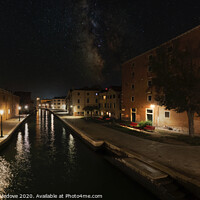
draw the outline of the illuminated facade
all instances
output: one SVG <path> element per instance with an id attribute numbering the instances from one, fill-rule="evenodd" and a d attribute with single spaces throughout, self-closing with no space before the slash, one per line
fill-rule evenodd
<path id="1" fill-rule="evenodd" d="M 108 115 L 108 116 L 116 119 L 120 119 L 121 115 L 120 113 L 121 97 L 121 87 L 109 87 L 111 88 L 106 88 L 105 90 L 100 92 L 99 95 L 99 99 L 100 115 L 103 116 Z"/>
<path id="2" fill-rule="evenodd" d="M 58 109 L 65 110 L 66 108 L 66 97 L 56 97 L 52 99 L 51 102 L 51 108 L 54 109 Z"/>
<path id="3" fill-rule="evenodd" d="M 9 119 L 18 115 L 19 113 L 19 108 L 18 110 L 20 98 L 18 96 L 14 95 L 10 92 L 2 89 L 0 89 L 0 110 L 3 110 L 3 114 L 2 119 L 4 120 Z"/>
<path id="4" fill-rule="evenodd" d="M 196 46 L 200 44 L 200 26 L 195 28 L 165 43 L 160 46 L 146 52 L 126 62 L 122 66 L 122 119 L 126 120 L 139 122 L 148 120 L 153 122 L 153 126 L 162 127 L 172 128 L 176 130 L 184 131 L 188 131 L 188 121 L 186 112 L 182 113 L 178 113 L 172 110 L 165 110 L 165 108 L 157 105 L 157 103 L 154 98 L 155 96 L 155 90 L 152 86 L 152 79 L 153 75 L 151 70 L 150 61 L 152 58 L 152 56 L 156 56 L 156 50 L 161 47 L 165 47 L 166 51 L 170 52 L 170 49 L 173 49 L 173 45 L 178 43 L 181 50 L 185 49 L 189 42 L 189 48 L 196 48 L 200 51 L 200 50 L 200 49 Z M 200 134 L 200 118 L 195 117 L 194 121 L 195 131 L 198 134 Z M 199 51 L 198 54 L 200 55 Z"/>
<path id="5" fill-rule="evenodd" d="M 66 107 L 70 115 L 79 116 L 89 116 L 91 115 L 91 111 L 85 111 L 83 108 L 87 106 L 99 106 L 98 102 L 99 90 L 91 89 L 75 89 L 69 91 L 67 96 L 66 99 L 67 106 Z M 95 115 L 99 115 L 99 111 L 97 110 L 96 110 L 92 112 L 94 116 Z"/>

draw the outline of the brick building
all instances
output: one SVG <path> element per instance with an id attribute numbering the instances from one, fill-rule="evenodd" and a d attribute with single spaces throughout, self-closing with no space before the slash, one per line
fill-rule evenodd
<path id="1" fill-rule="evenodd" d="M 186 113 L 178 113 L 172 110 L 165 110 L 165 108 L 157 105 L 157 103 L 154 98 L 155 96 L 155 90 L 152 86 L 152 78 L 154 75 L 151 68 L 150 63 L 152 56 L 156 56 L 156 52 L 159 48 L 164 47 L 168 52 L 172 51 L 174 44 L 179 44 L 178 49 L 183 50 L 186 48 L 193 49 L 197 49 L 199 56 L 200 54 L 200 26 L 198 26 L 193 29 L 163 44 L 140 55 L 134 58 L 129 60 L 122 65 L 122 119 L 126 120 L 135 121 L 137 122 L 142 121 L 149 120 L 153 122 L 153 125 L 160 127 L 168 127 L 179 130 L 184 131 L 188 131 L 188 122 Z M 195 131 L 196 133 L 200 134 L 200 118 L 195 117 L 194 121 Z"/>
<path id="2" fill-rule="evenodd" d="M 4 120 L 14 117 L 19 114 L 19 104 L 20 98 L 12 93 L 8 91 L 1 89 L 0 90 L 0 110 L 3 110 L 4 111 L 3 116 L 3 120 Z"/>
<path id="3" fill-rule="evenodd" d="M 113 86 L 114 87 L 107 88 L 99 93 L 99 101 L 100 115 L 103 116 L 108 115 L 108 116 L 113 118 L 120 119 L 121 115 L 120 113 L 121 101 L 121 87 Z"/>

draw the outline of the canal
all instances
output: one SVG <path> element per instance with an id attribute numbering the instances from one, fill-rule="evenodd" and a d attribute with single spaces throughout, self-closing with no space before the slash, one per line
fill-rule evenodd
<path id="1" fill-rule="evenodd" d="M 89 149 L 86 145 L 70 132 L 70 129 L 64 126 L 63 123 L 48 111 L 41 110 L 29 117 L 29 118 L 14 135 L 9 145 L 0 152 L 0 194 L 69 194 L 99 194 L 103 195 L 103 199 L 119 199 L 123 200 L 134 199 L 146 199 L 150 200 L 156 198 L 141 186 L 131 180 L 117 169 L 110 164 L 100 155 Z"/>

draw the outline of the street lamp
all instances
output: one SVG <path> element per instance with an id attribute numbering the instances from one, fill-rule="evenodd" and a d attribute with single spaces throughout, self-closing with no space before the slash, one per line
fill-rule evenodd
<path id="1" fill-rule="evenodd" d="M 20 114 L 21 106 L 18 107 L 19 111 L 19 122 L 20 120 Z"/>
<path id="2" fill-rule="evenodd" d="M 28 109 L 28 105 L 25 105 L 25 109 L 27 110 Z"/>
<path id="3" fill-rule="evenodd" d="M 3 129 L 2 122 L 2 118 L 4 111 L 5 110 L 0 110 L 1 120 L 1 137 L 3 137 Z"/>

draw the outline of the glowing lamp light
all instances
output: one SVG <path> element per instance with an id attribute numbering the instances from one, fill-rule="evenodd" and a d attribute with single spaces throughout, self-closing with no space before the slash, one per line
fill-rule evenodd
<path id="1" fill-rule="evenodd" d="M 37 98 L 37 100 L 40 100 L 40 98 Z"/>
<path id="2" fill-rule="evenodd" d="M 153 109 L 154 107 L 155 109 L 155 105 L 153 104 L 151 104 L 150 107 L 151 108 Z"/>
<path id="3" fill-rule="evenodd" d="M 0 110 L 0 115 L 3 115 L 4 114 L 4 110 Z"/>
<path id="4" fill-rule="evenodd" d="M 28 109 L 28 105 L 25 105 L 25 109 Z"/>
<path id="5" fill-rule="evenodd" d="M 73 106 L 74 105 L 69 106 L 72 108 Z"/>
<path id="6" fill-rule="evenodd" d="M 19 106 L 18 109 L 21 110 L 21 106 Z"/>

